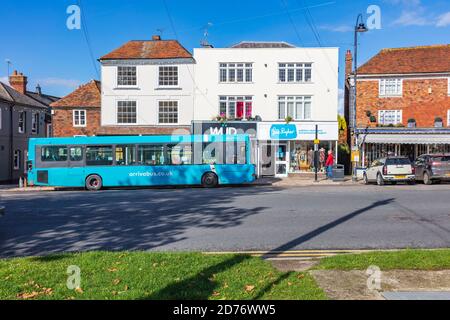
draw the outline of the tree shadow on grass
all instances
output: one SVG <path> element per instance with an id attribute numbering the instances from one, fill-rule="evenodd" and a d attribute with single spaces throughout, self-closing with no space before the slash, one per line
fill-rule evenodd
<path id="1" fill-rule="evenodd" d="M 217 274 L 232 268 L 250 258 L 248 255 L 236 255 L 224 261 L 204 269 L 202 271 L 191 277 L 179 282 L 175 282 L 170 284 L 164 288 L 150 295 L 140 298 L 144 300 L 207 300 L 218 287 L 218 283 L 214 280 L 214 276 Z"/>

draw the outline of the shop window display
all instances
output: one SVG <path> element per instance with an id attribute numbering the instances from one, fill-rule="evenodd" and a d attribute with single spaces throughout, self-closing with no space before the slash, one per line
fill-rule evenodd
<path id="1" fill-rule="evenodd" d="M 314 146 L 313 142 L 291 142 L 290 149 L 290 173 L 309 172 L 314 172 Z M 319 145 L 319 172 L 324 172 L 325 168 L 325 163 L 328 151 L 328 150 L 332 149 L 329 142 L 324 142 Z"/>

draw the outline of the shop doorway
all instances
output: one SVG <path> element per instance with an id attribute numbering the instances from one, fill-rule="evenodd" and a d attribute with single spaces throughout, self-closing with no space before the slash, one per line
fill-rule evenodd
<path id="1" fill-rule="evenodd" d="M 275 176 L 283 178 L 283 177 L 287 177 L 289 172 L 289 155 L 288 144 L 286 143 L 280 143 L 279 145 L 275 146 L 276 150 L 275 159 Z"/>
<path id="2" fill-rule="evenodd" d="M 271 144 L 264 144 L 259 148 L 260 152 L 259 159 L 260 159 L 259 164 L 260 162 L 260 175 L 263 176 L 274 176 L 275 174 L 275 154 Z"/>

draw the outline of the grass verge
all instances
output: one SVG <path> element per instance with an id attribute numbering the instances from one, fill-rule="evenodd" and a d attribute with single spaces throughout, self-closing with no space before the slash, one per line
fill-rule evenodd
<path id="1" fill-rule="evenodd" d="M 18 258 L 0 260 L 0 299 L 156 299 L 198 299 L 202 300 L 209 299 L 215 300 L 224 299 L 326 299 L 325 295 L 308 273 L 289 272 L 285 273 L 277 271 L 267 262 L 259 258 L 242 255 L 206 255 L 199 253 L 157 253 L 135 252 L 88 252 L 84 253 L 53 255 L 42 257 Z M 74 279 L 67 272 L 69 266 L 78 266 L 80 270 L 80 289 L 68 290 L 67 283 Z"/>
<path id="2" fill-rule="evenodd" d="M 425 250 L 409 249 L 396 251 L 384 251 L 357 254 L 341 255 L 323 258 L 314 269 L 329 270 L 364 270 L 374 264 L 384 270 L 402 269 L 403 270 L 437 270 L 450 269 L 450 249 Z"/>

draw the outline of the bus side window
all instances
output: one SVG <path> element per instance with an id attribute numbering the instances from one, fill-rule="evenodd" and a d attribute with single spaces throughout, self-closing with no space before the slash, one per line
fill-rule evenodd
<path id="1" fill-rule="evenodd" d="M 182 144 L 178 145 L 168 145 L 167 148 L 168 155 L 170 164 L 173 165 L 188 165 L 192 164 L 192 149 L 191 145 L 183 144 L 185 145 Z"/>
<path id="2" fill-rule="evenodd" d="M 118 145 L 117 147 L 116 145 L 115 153 L 116 165 L 121 166 L 126 166 L 135 165 L 136 163 L 136 146 L 134 145 Z"/>
<path id="3" fill-rule="evenodd" d="M 87 147 L 86 148 L 86 165 L 89 166 L 95 166 L 112 165 L 113 163 L 113 150 L 112 146 L 89 146 Z"/>
<path id="4" fill-rule="evenodd" d="M 83 151 L 82 147 L 70 147 L 69 152 L 69 157 L 70 161 L 74 162 L 78 162 L 83 160 Z"/>
<path id="5" fill-rule="evenodd" d="M 245 164 L 247 163 L 246 158 L 247 157 L 246 150 L 246 143 L 244 142 L 237 142 L 237 164 Z"/>
<path id="6" fill-rule="evenodd" d="M 209 143 L 203 143 L 203 148 L 202 152 L 203 158 L 203 164 L 223 164 L 224 157 L 224 144 L 221 142 L 213 142 Z"/>
<path id="7" fill-rule="evenodd" d="M 41 161 L 44 162 L 62 162 L 67 161 L 68 158 L 67 153 L 67 147 L 65 146 L 47 146 L 41 148 Z"/>
<path id="8" fill-rule="evenodd" d="M 139 165 L 153 166 L 166 165 L 168 164 L 167 158 L 164 153 L 164 145 L 140 145 L 138 148 L 138 161 Z"/>

